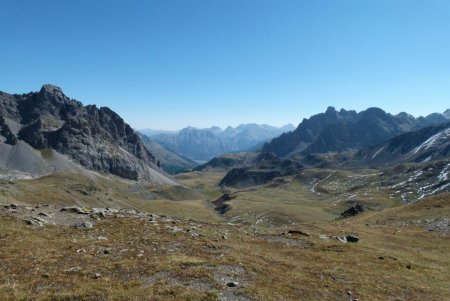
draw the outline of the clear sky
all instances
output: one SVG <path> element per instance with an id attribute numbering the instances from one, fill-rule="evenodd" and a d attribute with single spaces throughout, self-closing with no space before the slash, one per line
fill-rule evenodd
<path id="1" fill-rule="evenodd" d="M 406 111 L 414 115 L 425 115 L 432 112 L 441 112 L 450 106 L 450 1 L 446 0 L 231 0 L 13 0 L 0 0 L 0 91 L 22 93 L 39 90 L 43 83 L 52 83 L 61 87 L 67 95 L 85 103 L 111 107 L 135 128 L 177 129 L 190 125 L 199 127 L 236 125 L 251 122 L 278 125 L 289 123 L 298 124 L 302 118 L 325 111 L 327 106 L 361 110 L 375 105 L 391 113 Z"/>

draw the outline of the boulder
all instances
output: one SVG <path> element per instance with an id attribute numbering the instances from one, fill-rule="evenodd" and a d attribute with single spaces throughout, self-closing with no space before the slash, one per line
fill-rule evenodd
<path id="1" fill-rule="evenodd" d="M 348 218 L 357 215 L 366 211 L 366 209 L 364 205 L 361 205 L 357 203 L 355 203 L 342 213 L 341 214 L 341 218 Z"/>

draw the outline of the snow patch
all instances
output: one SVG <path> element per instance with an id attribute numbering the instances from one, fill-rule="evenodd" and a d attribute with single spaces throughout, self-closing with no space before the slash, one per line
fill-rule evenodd
<path id="1" fill-rule="evenodd" d="M 384 150 L 385 147 L 384 146 L 381 148 L 377 151 L 376 151 L 372 157 L 373 160 L 380 152 Z"/>
<path id="2" fill-rule="evenodd" d="M 434 135 L 428 139 L 423 143 L 419 146 L 415 148 L 412 152 L 412 154 L 416 154 L 417 153 L 421 150 L 423 149 L 425 150 L 430 148 L 438 143 L 439 141 L 449 139 L 450 137 L 450 128 L 448 128 Z"/>

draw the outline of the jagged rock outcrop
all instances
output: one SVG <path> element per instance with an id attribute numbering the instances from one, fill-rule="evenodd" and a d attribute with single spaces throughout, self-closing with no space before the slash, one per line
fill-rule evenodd
<path id="1" fill-rule="evenodd" d="M 68 98 L 59 87 L 52 85 L 44 85 L 39 92 L 17 95 L 12 95 L 1 92 L 0 96 L 1 112 L 0 125 L 4 143 L 15 145 L 19 139 L 37 149 L 51 149 L 70 158 L 77 163 L 88 169 L 116 175 L 128 179 L 153 181 L 157 183 L 175 183 L 162 173 L 156 165 L 154 156 L 147 150 L 138 134 L 117 114 L 107 107 L 98 108 L 94 105 L 83 106 L 81 102 Z"/>

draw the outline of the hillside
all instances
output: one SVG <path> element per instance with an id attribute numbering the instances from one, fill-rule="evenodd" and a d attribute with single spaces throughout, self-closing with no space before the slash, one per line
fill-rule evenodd
<path id="1" fill-rule="evenodd" d="M 386 165 L 404 162 L 424 162 L 432 160 L 442 159 L 450 156 L 450 123 L 446 123 L 438 126 L 427 127 L 420 130 L 406 133 L 398 136 L 378 145 L 362 150 L 355 155 L 355 160 L 359 160 L 362 164 L 379 165 Z"/>
<path id="2" fill-rule="evenodd" d="M 175 174 L 187 170 L 191 169 L 197 166 L 197 163 L 185 157 L 167 149 L 162 146 L 155 140 L 142 134 L 142 139 L 144 143 L 148 150 L 153 154 L 158 165 L 166 172 L 170 174 Z"/>

